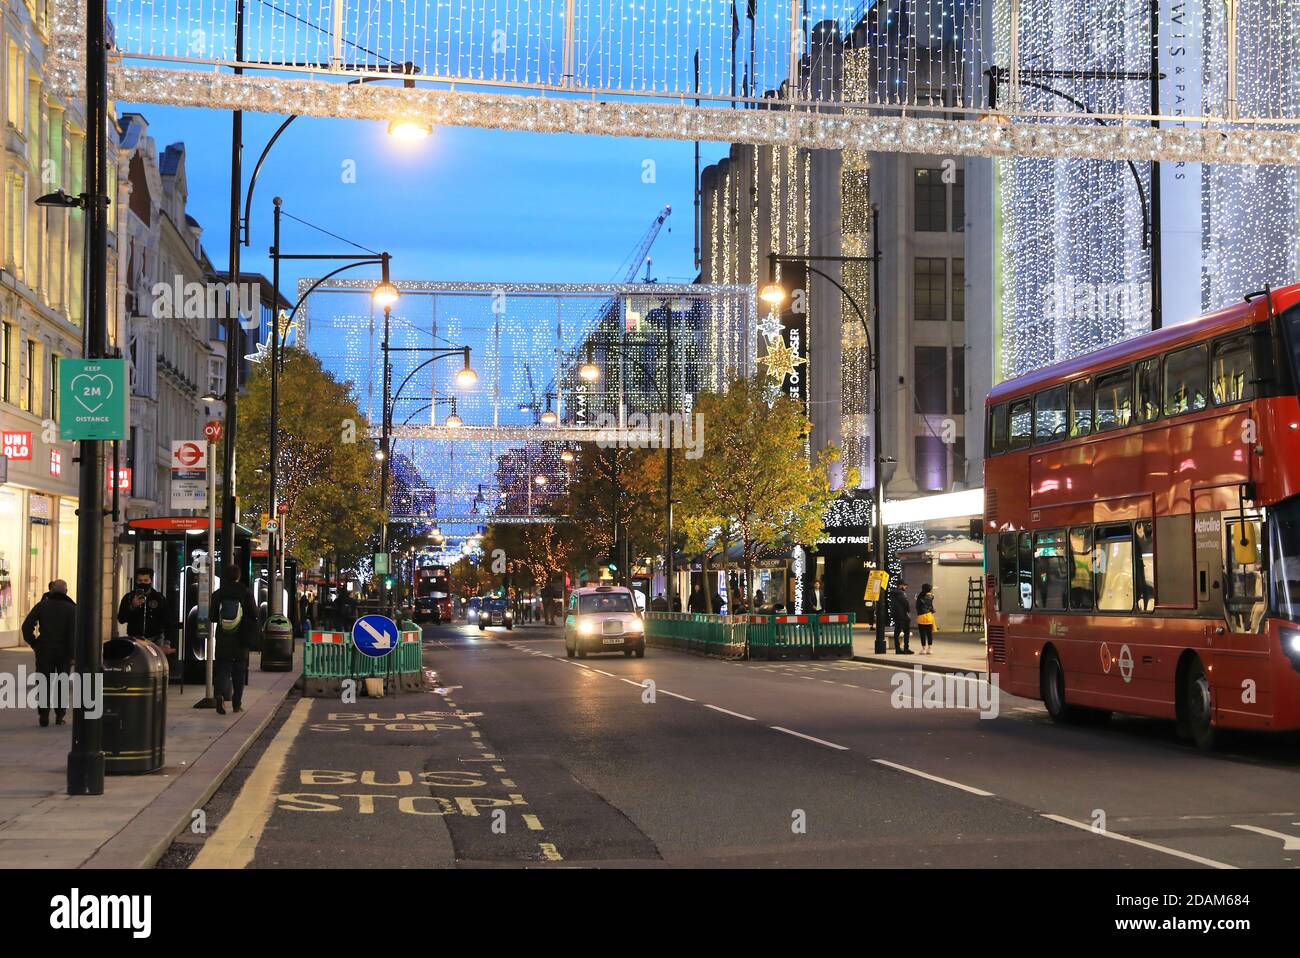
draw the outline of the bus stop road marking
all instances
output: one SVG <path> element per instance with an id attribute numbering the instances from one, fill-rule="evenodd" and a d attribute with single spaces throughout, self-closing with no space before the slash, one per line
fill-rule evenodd
<path id="1" fill-rule="evenodd" d="M 1300 837 L 1294 836 L 1257 826 L 1239 824 L 1235 824 L 1231 827 L 1282 840 L 1284 851 L 1291 851 L 1300 850 Z"/>
<path id="2" fill-rule="evenodd" d="M 1095 834 L 1131 844 L 1217 869 L 1226 870 L 1235 870 L 1236 866 L 1192 854 L 1168 847 L 1123 835 L 1109 830 L 1103 831 L 1096 831 L 1092 825 L 1054 814 L 1040 813 L 1042 817 Z"/>
<path id="3" fill-rule="evenodd" d="M 252 862 L 263 831 L 272 814 L 290 748 L 306 723 L 314 700 L 305 698 L 299 700 L 288 718 L 280 728 L 244 784 L 230 810 L 191 864 L 190 868 L 245 868 Z"/>

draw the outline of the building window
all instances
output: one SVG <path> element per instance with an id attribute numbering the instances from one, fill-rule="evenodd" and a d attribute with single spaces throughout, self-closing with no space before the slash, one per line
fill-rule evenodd
<path id="1" fill-rule="evenodd" d="M 0 391 L 4 402 L 12 402 L 12 386 L 14 370 L 14 354 L 15 328 L 12 323 L 6 322 L 3 325 L 3 381 L 0 385 Z"/>
<path id="2" fill-rule="evenodd" d="M 946 270 L 947 262 L 945 258 L 917 257 L 914 261 L 914 319 L 919 320 L 945 321 L 947 317 L 946 287 L 947 283 Z"/>
<path id="3" fill-rule="evenodd" d="M 915 171 L 914 194 L 915 232 L 947 232 L 947 189 L 942 178 L 942 169 L 918 169 Z"/>
<path id="4" fill-rule="evenodd" d="M 941 437 L 928 435 L 915 436 L 915 446 L 916 480 L 919 488 L 928 492 L 939 492 L 948 490 L 948 461 L 947 448 Z"/>
<path id="5" fill-rule="evenodd" d="M 914 349 L 915 370 L 914 379 L 918 411 L 923 414 L 946 414 L 948 410 L 946 399 L 948 351 L 945 347 L 919 346 Z"/>
<path id="6" fill-rule="evenodd" d="M 26 341 L 26 362 L 23 371 L 24 378 L 21 397 L 23 409 L 37 415 L 40 413 L 39 403 L 41 394 L 41 381 L 40 348 L 38 342 L 32 338 Z"/>
<path id="7" fill-rule="evenodd" d="M 7 95 L 7 122 L 21 133 L 24 128 L 26 107 L 24 96 L 26 89 L 26 74 L 23 51 L 11 40 L 8 45 Z"/>
<path id="8" fill-rule="evenodd" d="M 952 231 L 957 232 L 964 232 L 964 217 L 965 213 L 964 202 L 964 169 L 956 169 L 955 174 L 955 179 L 952 190 Z"/>
<path id="9" fill-rule="evenodd" d="M 51 353 L 49 367 L 49 381 L 48 392 L 49 418 L 57 422 L 59 417 L 58 394 L 58 367 L 59 355 Z"/>
<path id="10" fill-rule="evenodd" d="M 964 258 L 953 258 L 952 263 L 952 322 L 964 322 L 964 291 L 965 285 Z"/>

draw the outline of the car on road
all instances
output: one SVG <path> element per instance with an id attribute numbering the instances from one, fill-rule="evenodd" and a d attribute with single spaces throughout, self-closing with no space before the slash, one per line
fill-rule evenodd
<path id="1" fill-rule="evenodd" d="M 625 657 L 636 656 L 641 659 L 645 653 L 644 625 L 631 589 L 615 586 L 596 586 L 576 589 L 571 593 L 564 628 L 566 656 L 583 658 L 592 653 L 622 652 Z"/>
<path id="2" fill-rule="evenodd" d="M 489 625 L 496 626 L 503 626 L 508 630 L 513 630 L 513 612 L 509 600 L 503 597 L 494 596 L 483 599 L 477 619 L 479 630 L 484 631 Z"/>
<path id="3" fill-rule="evenodd" d="M 466 605 L 465 612 L 465 616 L 467 624 L 478 624 L 480 611 L 484 600 L 480 597 L 475 596 L 468 599 Z"/>

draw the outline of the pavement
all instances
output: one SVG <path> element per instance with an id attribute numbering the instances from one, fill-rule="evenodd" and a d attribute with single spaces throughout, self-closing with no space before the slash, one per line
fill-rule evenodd
<path id="1" fill-rule="evenodd" d="M 945 672 L 984 673 L 988 668 L 983 632 L 939 632 L 934 635 L 932 653 L 923 655 L 918 634 L 913 630 L 910 646 L 915 655 L 907 656 L 894 653 L 892 631 L 887 631 L 886 638 L 888 651 L 883 654 L 875 653 L 875 631 L 872 626 L 859 624 L 853 627 L 853 658 L 859 661 L 898 665 L 900 661 L 906 661 L 908 668 L 918 666 L 927 671 Z"/>
<path id="2" fill-rule="evenodd" d="M 34 710 L 0 708 L 0 868 L 136 868 L 153 866 L 179 832 L 192 824 L 194 810 L 202 807 L 236 762 L 268 724 L 301 672 L 301 646 L 290 672 L 260 672 L 258 654 L 252 656 L 250 683 L 245 689 L 243 713 L 220 716 L 214 710 L 191 708 L 203 695 L 203 685 L 169 686 L 164 769 L 147 774 L 106 777 L 103 795 L 70 797 L 66 793 L 66 761 L 71 742 L 71 715 L 66 726 L 39 727 Z M 21 664 L 31 671 L 35 657 L 27 647 L 0 650 L 0 671 L 12 676 Z"/>
<path id="3" fill-rule="evenodd" d="M 1108 726 L 1056 726 L 1039 703 L 995 692 L 981 678 L 943 680 L 969 696 L 933 704 L 913 668 L 927 657 L 891 657 L 887 663 L 844 660 L 738 662 L 653 649 L 643 659 L 609 656 L 567 659 L 559 629 L 524 624 L 512 631 L 444 625 L 424 629 L 424 660 L 443 683 L 433 690 L 350 704 L 324 699 L 292 700 L 207 805 L 208 831 L 182 835 L 163 860 L 167 867 L 231 868 L 338 867 L 538 868 L 591 867 L 1073 867 L 1102 869 L 1300 867 L 1300 757 L 1294 738 L 1245 737 L 1222 752 L 1205 755 L 1179 740 L 1171 723 L 1117 716 Z"/>

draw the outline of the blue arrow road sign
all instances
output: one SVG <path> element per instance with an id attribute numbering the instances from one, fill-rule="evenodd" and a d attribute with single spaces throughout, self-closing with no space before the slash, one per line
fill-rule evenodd
<path id="1" fill-rule="evenodd" d="M 352 629 L 352 636 L 355 647 L 365 655 L 378 658 L 387 655 L 396 649 L 400 639 L 397 625 L 393 620 L 385 616 L 376 614 L 369 614 L 358 618 Z"/>

